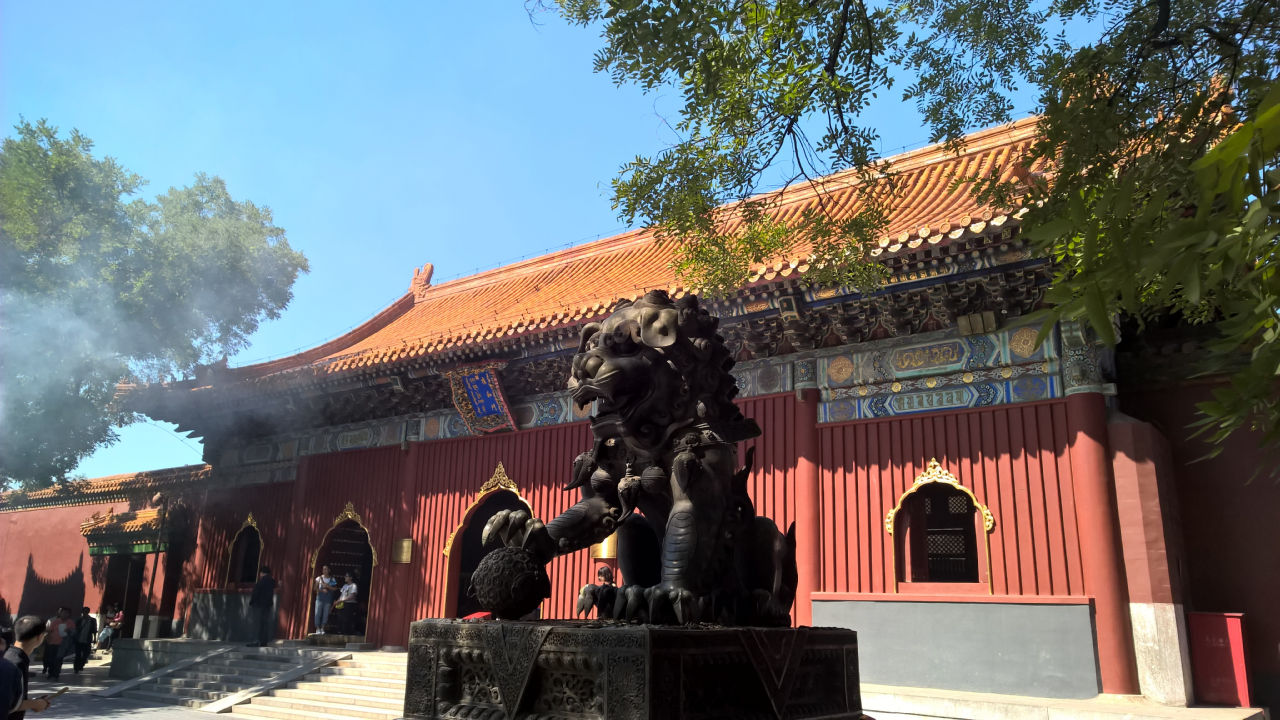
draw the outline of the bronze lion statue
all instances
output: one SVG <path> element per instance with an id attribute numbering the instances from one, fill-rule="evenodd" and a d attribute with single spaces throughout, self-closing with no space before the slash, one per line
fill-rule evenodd
<path id="1" fill-rule="evenodd" d="M 567 490 L 579 490 L 582 499 L 546 524 L 522 511 L 501 511 L 486 524 L 484 538 L 522 549 L 543 565 L 558 555 L 581 550 L 617 532 L 619 565 L 625 583 L 617 592 L 612 614 L 616 619 L 662 623 L 788 626 L 796 585 L 794 524 L 784 536 L 771 519 L 757 516 L 745 485 L 753 457 L 748 451 L 745 466 L 739 467 L 737 443 L 760 435 L 760 428 L 732 402 L 738 388 L 730 372 L 735 362 L 717 331 L 719 322 L 691 294 L 674 301 L 663 291 L 653 291 L 634 302 L 620 301 L 607 319 L 584 327 L 568 381 L 574 400 L 580 407 L 595 403 L 591 423 L 594 445 L 574 461 Z M 533 609 L 542 598 L 531 599 L 529 608 L 486 608 L 503 617 L 516 617 Z"/>

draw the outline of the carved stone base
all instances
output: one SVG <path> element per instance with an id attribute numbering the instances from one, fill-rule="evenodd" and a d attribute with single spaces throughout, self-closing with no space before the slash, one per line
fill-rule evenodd
<path id="1" fill-rule="evenodd" d="M 578 720 L 755 718 L 766 720 L 821 718 L 828 720 L 870 720 L 861 714 L 856 632 L 830 628 L 738 628 L 645 626 L 583 621 L 528 622 L 510 621 L 477 622 L 433 619 L 412 623 L 404 716 L 425 719 L 480 718 L 496 720 Z"/>

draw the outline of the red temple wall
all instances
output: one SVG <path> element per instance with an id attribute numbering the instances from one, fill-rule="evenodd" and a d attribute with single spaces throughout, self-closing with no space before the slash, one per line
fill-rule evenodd
<path id="1" fill-rule="evenodd" d="M 382 644 L 404 644 L 410 621 L 442 614 L 448 592 L 445 544 L 500 461 L 538 517 L 552 518 L 574 503 L 578 495 L 563 490 L 574 457 L 591 445 L 586 422 L 504 434 L 308 456 L 300 461 L 295 482 L 224 488 L 188 494 L 195 521 L 196 548 L 185 560 L 175 615 L 185 617 L 190 593 L 199 588 L 225 588 L 229 546 L 250 512 L 254 515 L 263 541 L 262 562 L 272 567 L 281 588 L 281 636 L 302 637 L 308 629 L 312 559 L 348 501 L 367 529 L 378 559 L 370 584 L 369 640 Z M 821 592 L 892 593 L 891 537 L 883 529 L 883 516 L 934 456 L 989 506 L 997 521 L 991 537 L 991 576 L 996 595 L 1078 596 L 1083 594 L 1063 401 L 820 426 Z M 90 563 L 78 523 L 105 505 L 0 513 L 0 555 L 6 568 L 26 568 L 29 555 L 41 578 L 59 580 L 69 572 L 85 573 L 86 598 L 92 606 L 102 594 L 88 579 Z M 760 513 L 773 518 L 784 531 L 796 516 L 796 425 L 814 420 L 799 416 L 794 392 L 742 400 L 741 409 L 761 425 L 764 435 L 743 445 L 758 448 L 749 487 Z M 543 617 L 571 617 L 578 588 L 593 578 L 593 562 L 584 550 L 551 563 L 552 597 L 542 606 Z M 25 592 L 21 575 L 6 571 L 0 578 L 0 597 L 14 607 Z M 396 539 L 413 539 L 412 560 L 406 565 L 391 562 Z"/>
<path id="2" fill-rule="evenodd" d="M 252 513 L 261 538 L 261 564 L 272 568 L 274 577 L 281 583 L 281 592 L 287 592 L 287 583 L 295 582 L 286 549 L 287 540 L 293 523 L 292 506 L 292 482 L 221 489 L 204 494 L 194 515 L 196 519 L 193 530 L 196 540 L 196 550 L 184 561 L 182 591 L 176 609 L 180 617 L 186 617 L 190 595 L 197 589 L 224 589 L 228 587 L 229 555 L 234 538 Z"/>
<path id="3" fill-rule="evenodd" d="M 9 614 L 14 618 L 27 613 L 51 618 L 59 606 L 67 606 L 76 610 L 86 605 L 95 613 L 101 611 L 107 589 L 107 556 L 90 556 L 88 545 L 80 530 L 81 524 L 95 513 L 124 512 L 134 509 L 126 500 L 112 502 L 0 512 L 0 617 Z M 141 585 L 144 593 L 148 590 L 153 564 L 146 562 Z M 137 610 L 142 613 L 146 607 L 144 599 Z M 161 592 L 162 580 L 157 583 L 156 594 Z"/>
<path id="4" fill-rule="evenodd" d="M 990 537 L 992 593 L 996 595 L 1079 596 L 1084 594 L 1080 545 L 1077 536 L 1068 443 L 1065 401 L 1055 401 L 864 421 L 821 426 L 821 509 L 823 516 L 822 591 L 877 594 L 893 592 L 893 538 L 884 529 L 884 518 L 931 458 L 935 458 L 990 508 L 996 522 Z"/>
<path id="5" fill-rule="evenodd" d="M 404 644 L 410 621 L 443 614 L 448 593 L 448 558 L 442 553 L 451 534 L 458 528 L 482 484 L 492 476 L 499 461 L 538 517 L 551 519 L 577 501 L 577 493 L 563 491 L 574 457 L 590 447 L 591 435 L 586 422 L 495 435 L 413 444 L 406 450 L 392 447 L 304 457 L 292 488 L 292 507 L 284 497 L 263 497 L 261 512 L 247 504 L 240 488 L 228 492 L 233 501 L 202 524 L 201 544 L 208 562 L 216 562 L 218 570 L 203 569 L 205 585 L 225 573 L 227 547 L 250 509 L 263 527 L 264 561 L 272 565 L 282 585 L 282 631 L 295 638 L 305 633 L 311 559 L 343 505 L 350 501 L 370 533 L 379 560 L 370 582 L 369 623 L 373 643 Z M 765 435 L 747 444 L 759 446 L 750 487 L 759 512 L 775 518 L 783 529 L 794 518 L 794 489 L 789 481 L 795 465 L 794 435 L 786 430 L 796 422 L 793 394 L 746 399 L 741 404 L 745 413 L 759 422 Z M 549 568 L 553 595 L 542 607 L 543 618 L 571 618 L 579 587 L 593 579 L 595 564 L 585 550 L 554 560 Z M 266 526 L 272 523 L 284 530 L 280 517 L 285 514 L 292 529 L 283 558 Z M 413 539 L 413 556 L 409 564 L 390 563 L 394 541 L 403 538 Z"/>

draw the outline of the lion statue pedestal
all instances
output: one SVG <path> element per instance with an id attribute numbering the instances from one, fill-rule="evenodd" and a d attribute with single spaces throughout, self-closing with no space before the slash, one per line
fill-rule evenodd
<path id="1" fill-rule="evenodd" d="M 408 681 L 404 717 L 425 719 L 468 718 L 560 720 L 680 720 L 689 718 L 869 720 L 861 712 L 856 637 L 853 631 L 827 628 L 759 628 L 662 626 L 582 621 L 537 622 L 437 620 L 413 622 L 410 636 Z"/>

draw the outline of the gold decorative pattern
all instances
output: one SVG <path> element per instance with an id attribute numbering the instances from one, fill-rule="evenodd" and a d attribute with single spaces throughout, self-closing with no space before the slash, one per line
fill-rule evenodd
<path id="1" fill-rule="evenodd" d="M 334 520 L 332 527 L 336 527 L 343 522 L 350 520 L 354 521 L 363 528 L 365 527 L 363 522 L 359 514 L 355 510 L 352 502 L 347 502 L 342 512 Z"/>
<path id="2" fill-rule="evenodd" d="M 979 501 L 971 490 L 960 484 L 959 480 L 951 473 L 943 468 L 934 457 L 929 462 L 924 472 L 917 476 L 912 487 L 900 496 L 894 508 L 888 512 L 885 518 L 885 529 L 888 534 L 894 535 L 896 516 L 908 497 L 925 485 L 933 483 L 943 483 L 951 486 L 969 496 L 974 505 L 982 515 L 984 529 L 988 534 L 994 529 L 994 520 L 993 516 L 987 507 Z"/>
<path id="3" fill-rule="evenodd" d="M 1029 358 L 1035 351 L 1036 346 L 1037 330 L 1027 327 L 1018 330 L 1010 336 L 1009 343 L 1010 350 L 1022 358 Z"/>
<path id="4" fill-rule="evenodd" d="M 902 391 L 903 386 L 901 382 L 894 382 L 891 386 L 891 390 L 895 393 Z"/>
<path id="5" fill-rule="evenodd" d="M 966 372 L 962 375 L 962 379 L 964 383 L 972 383 L 975 378 L 974 374 L 971 372 Z"/>
<path id="6" fill-rule="evenodd" d="M 827 375 L 830 380 L 837 383 L 842 383 L 852 376 L 854 369 L 854 365 L 850 358 L 843 356 L 839 356 L 832 359 L 827 366 Z"/>
<path id="7" fill-rule="evenodd" d="M 503 463 L 499 461 L 492 476 L 482 484 L 472 501 L 464 511 L 462 521 L 450 534 L 446 540 L 443 550 L 446 559 L 450 556 L 455 539 L 458 534 L 467 524 L 473 511 L 482 503 L 487 496 L 495 492 L 504 491 L 513 492 L 532 514 L 531 504 L 522 496 L 517 485 L 510 479 L 505 470 Z"/>
<path id="8" fill-rule="evenodd" d="M 1012 368 L 1006 366 L 1001 368 L 999 372 L 1001 377 L 1006 379 L 1012 377 L 1013 373 Z"/>
<path id="9" fill-rule="evenodd" d="M 343 510 L 335 518 L 330 528 L 326 532 L 319 546 L 312 555 L 311 562 L 311 570 L 315 570 L 319 552 L 324 546 L 330 533 L 341 524 L 347 521 L 353 521 L 365 531 L 370 548 L 372 559 L 372 566 L 376 567 L 378 563 L 377 551 L 372 542 L 372 534 L 369 529 L 364 523 L 360 515 L 355 511 L 353 503 L 348 501 Z"/>
<path id="10" fill-rule="evenodd" d="M 510 479 L 506 473 L 503 463 L 500 460 L 491 478 L 484 482 L 478 491 L 477 496 L 478 497 L 497 490 L 510 490 L 519 494 L 518 489 L 514 482 Z"/>

